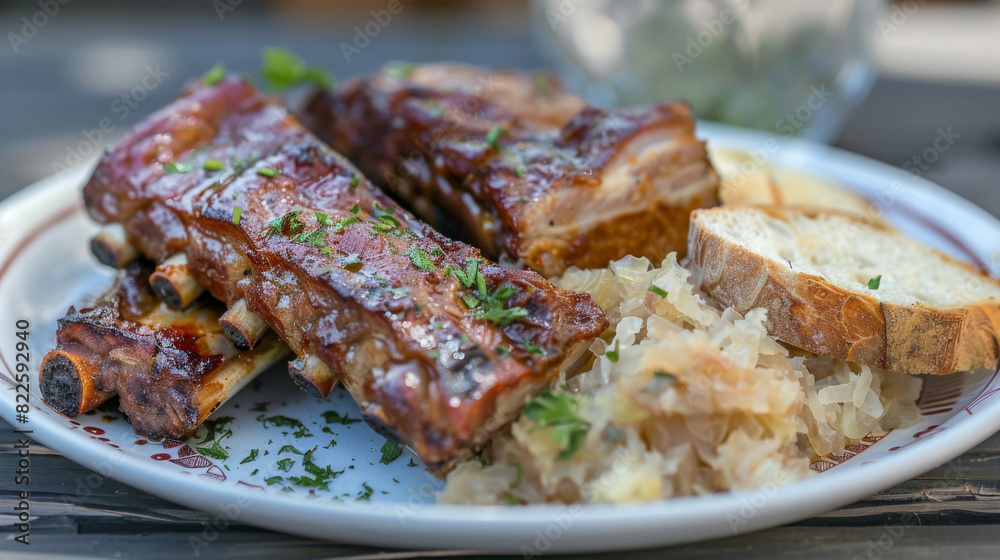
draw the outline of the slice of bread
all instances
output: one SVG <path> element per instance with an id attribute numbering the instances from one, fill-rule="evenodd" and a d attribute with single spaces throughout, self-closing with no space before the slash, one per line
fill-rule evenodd
<path id="1" fill-rule="evenodd" d="M 893 371 L 917 374 L 945 374 L 985 367 L 996 368 L 1000 354 L 1000 282 L 988 275 L 922 245 L 888 228 L 833 210 L 762 206 L 728 206 L 694 211 L 688 238 L 691 263 L 702 270 L 702 288 L 722 303 L 743 313 L 760 306 L 768 311 L 768 330 L 775 338 L 812 352 Z"/>
<path id="2" fill-rule="evenodd" d="M 861 217 L 868 221 L 885 223 L 877 206 L 870 200 L 824 178 L 772 164 L 759 165 L 750 155 L 743 152 L 710 148 L 710 158 L 721 179 L 719 198 L 723 205 L 766 205 L 803 206 L 835 209 Z"/>

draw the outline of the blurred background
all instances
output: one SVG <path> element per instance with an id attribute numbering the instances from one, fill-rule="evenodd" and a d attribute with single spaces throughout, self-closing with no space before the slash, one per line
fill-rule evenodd
<path id="1" fill-rule="evenodd" d="M 130 0 L 0 0 L 0 105 L 3 117 L 0 139 L 0 199 L 52 173 L 90 158 L 134 123 L 175 97 L 183 83 L 221 60 L 231 69 L 256 72 L 263 46 L 288 46 L 312 64 L 328 66 L 338 80 L 373 71 L 389 60 L 425 61 L 450 60 L 528 69 L 546 67 L 558 70 L 571 88 L 602 104 L 634 104 L 675 97 L 690 102 L 700 117 L 828 142 L 900 167 L 907 166 L 1000 216 L 1000 55 L 1000 0 L 905 0 L 894 2 L 874 0 L 355 0 L 175 0 L 167 3 Z M 922 156 L 943 133 L 954 141 L 930 160 Z"/>

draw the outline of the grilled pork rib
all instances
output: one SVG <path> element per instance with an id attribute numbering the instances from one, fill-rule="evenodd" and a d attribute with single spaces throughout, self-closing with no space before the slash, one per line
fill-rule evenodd
<path id="1" fill-rule="evenodd" d="M 149 263 L 134 262 L 121 271 L 115 285 L 90 307 L 77 312 L 73 307 L 59 323 L 56 348 L 46 355 L 40 369 L 40 386 L 43 398 L 57 412 L 70 417 L 89 411 L 117 394 L 120 398 L 120 408 L 130 420 L 136 433 L 156 439 L 166 438 L 183 439 L 192 435 L 206 418 L 248 382 L 287 354 L 288 348 L 273 334 L 264 337 L 254 350 L 240 353 L 220 331 L 219 318 L 224 310 L 218 302 L 203 298 L 183 311 L 174 311 L 153 296 L 148 280 L 153 268 Z"/>
<path id="2" fill-rule="evenodd" d="M 506 269 L 483 259 L 475 248 L 447 239 L 410 215 L 361 176 L 351 164 L 316 139 L 280 106 L 265 98 L 242 80 L 231 76 L 210 87 L 196 81 L 174 102 L 136 126 L 100 163 L 84 193 L 89 212 L 97 222 L 123 224 L 128 242 L 162 263 L 183 253 L 187 269 L 204 288 L 231 307 L 237 303 L 274 330 L 298 357 L 289 368 L 299 383 L 325 396 L 338 378 L 355 398 L 367 420 L 413 448 L 430 467 L 441 469 L 486 443 L 492 434 L 516 416 L 526 399 L 542 390 L 607 326 L 606 317 L 589 296 L 558 289 L 535 272 Z"/>
<path id="3" fill-rule="evenodd" d="M 601 267 L 629 253 L 659 261 L 672 250 L 684 254 L 690 210 L 715 204 L 718 179 L 707 158 L 704 144 L 694 137 L 694 121 L 688 107 L 680 103 L 661 103 L 644 107 L 618 109 L 587 106 L 581 99 L 564 91 L 553 77 L 451 64 L 431 64 L 412 67 L 388 67 L 378 74 L 348 83 L 337 91 L 319 93 L 304 111 L 309 127 L 329 134 L 332 147 L 356 163 L 365 174 L 387 186 L 433 226 L 474 244 L 495 260 L 503 254 L 524 259 L 527 265 L 548 276 L 561 274 L 568 266 Z"/>

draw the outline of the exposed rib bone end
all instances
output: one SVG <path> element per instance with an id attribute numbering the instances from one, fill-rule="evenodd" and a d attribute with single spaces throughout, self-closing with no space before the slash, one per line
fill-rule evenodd
<path id="1" fill-rule="evenodd" d="M 289 373 L 295 383 L 303 390 L 311 395 L 323 398 L 327 397 L 336 384 L 338 378 L 337 374 L 316 356 L 310 356 L 304 360 L 299 358 L 289 362 Z"/>
<path id="2" fill-rule="evenodd" d="M 91 249 L 96 258 L 103 264 L 110 267 L 119 269 L 124 267 L 139 256 L 139 252 L 134 246 L 127 242 L 124 227 L 120 224 L 112 223 L 105 225 L 102 229 L 91 241 Z"/>
<path id="3" fill-rule="evenodd" d="M 75 417 L 96 407 L 114 395 L 115 391 L 104 391 L 97 387 L 101 360 L 89 350 L 78 344 L 66 344 L 50 352 L 44 357 L 40 372 L 40 387 L 44 401 L 63 416 Z"/>
<path id="4" fill-rule="evenodd" d="M 249 310 L 244 299 L 239 299 L 220 319 L 220 324 L 223 332 L 233 343 L 236 348 L 242 351 L 251 350 L 268 331 L 268 327 L 264 320 Z"/>
<path id="5" fill-rule="evenodd" d="M 167 259 L 159 265 L 149 279 L 151 288 L 156 295 L 169 306 L 174 309 L 184 309 L 194 301 L 205 289 L 194 277 L 188 268 L 186 254 L 180 253 Z"/>

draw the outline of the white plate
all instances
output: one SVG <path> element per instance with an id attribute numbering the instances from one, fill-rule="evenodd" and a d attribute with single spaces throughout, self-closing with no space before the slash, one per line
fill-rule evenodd
<path id="1" fill-rule="evenodd" d="M 34 439 L 91 469 L 167 499 L 218 515 L 215 528 L 222 530 L 233 520 L 304 536 L 384 546 L 477 549 L 525 553 L 610 550 L 670 544 L 731 535 L 786 523 L 834 509 L 920 474 L 965 452 L 1000 428 L 1000 381 L 994 371 L 927 379 L 920 404 L 926 416 L 920 425 L 867 442 L 844 455 L 813 463 L 823 473 L 786 487 L 631 505 L 476 507 L 435 505 L 432 491 L 441 485 L 405 454 L 388 465 L 380 464 L 382 439 L 364 424 L 327 424 L 321 414 L 332 409 L 358 419 L 358 410 L 346 393 L 337 392 L 325 401 L 297 391 L 281 367 L 263 375 L 259 389 L 248 388 L 214 416 L 235 416 L 231 435 L 220 440 L 230 455 L 226 461 L 202 457 L 190 445 L 148 442 L 134 436 L 120 413 L 101 411 L 71 421 L 52 412 L 38 399 L 34 384 L 40 359 L 54 344 L 55 322 L 70 304 L 109 285 L 110 274 L 89 257 L 86 240 L 95 229 L 82 211 L 79 192 L 88 171 L 80 170 L 42 181 L 0 203 L 0 415 L 19 427 L 32 430 Z M 768 165 L 780 164 L 830 179 L 884 203 L 887 217 L 910 235 L 956 256 L 989 265 L 995 275 L 1000 257 L 1000 224 L 994 217 L 944 189 L 894 168 L 821 145 L 776 139 L 759 133 L 706 124 L 699 129 L 713 147 L 754 152 Z M 30 320 L 32 400 L 27 424 L 16 422 L 14 378 L 17 320 Z M 345 472 L 325 489 L 312 493 L 288 483 L 265 484 L 267 477 L 303 475 L 298 454 L 278 452 L 288 443 L 303 451 L 318 444 L 313 461 Z M 288 428 L 263 427 L 258 415 L 283 415 L 301 420 L 312 437 L 295 439 Z M 287 473 L 279 469 L 276 461 L 285 457 L 296 461 Z M 203 542 L 187 543 L 192 546 L 210 545 L 214 531 L 206 529 Z M 240 464 L 253 447 L 259 450 L 256 461 Z M 372 489 L 370 502 L 358 501 L 366 485 Z M 266 414 L 253 409 L 256 402 L 270 401 Z"/>

